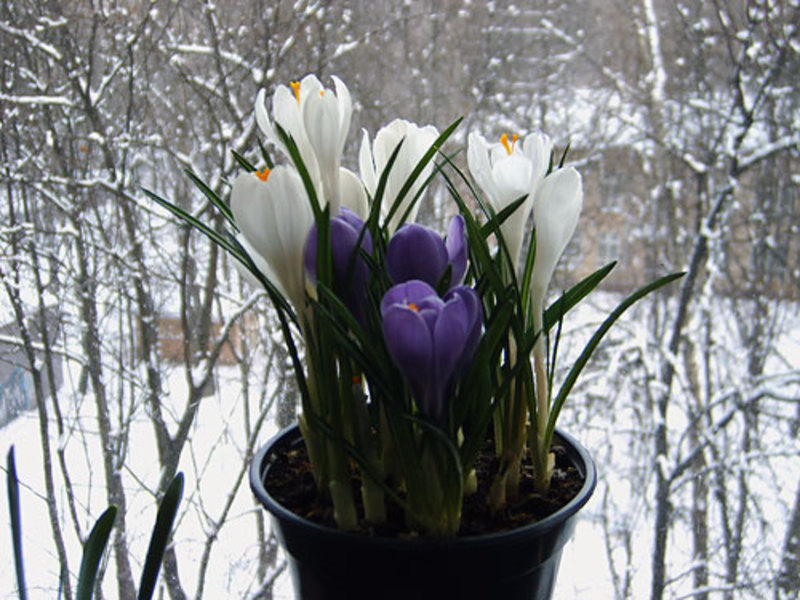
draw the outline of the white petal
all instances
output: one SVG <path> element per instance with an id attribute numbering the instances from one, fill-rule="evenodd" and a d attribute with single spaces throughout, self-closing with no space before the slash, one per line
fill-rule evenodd
<path id="1" fill-rule="evenodd" d="M 495 210 L 501 210 L 518 198 L 532 190 L 534 182 L 532 175 L 532 165 L 529 159 L 521 154 L 514 153 L 506 156 L 492 165 L 491 176 L 496 196 L 494 206 Z"/>
<path id="2" fill-rule="evenodd" d="M 543 309 L 544 297 L 557 263 L 573 235 L 576 228 L 582 207 L 583 195 L 581 175 L 573 168 L 564 168 L 550 174 L 541 184 L 537 193 L 533 209 L 536 234 L 536 250 L 531 287 L 531 300 L 537 316 Z"/>
<path id="3" fill-rule="evenodd" d="M 470 172 L 478 185 L 487 197 L 495 195 L 494 184 L 491 173 L 491 165 L 489 158 L 488 146 L 485 139 L 480 134 L 474 133 L 470 133 L 468 138 L 467 161 Z"/>
<path id="4" fill-rule="evenodd" d="M 383 169 L 400 142 L 404 139 L 406 132 L 406 126 L 407 122 L 401 119 L 396 119 L 391 122 L 379 130 L 375 138 L 373 145 L 374 156 L 376 165 L 380 165 L 378 171 L 378 175 L 382 174 Z"/>
<path id="5" fill-rule="evenodd" d="M 268 138 L 268 140 L 279 146 L 285 152 L 283 145 L 280 141 L 273 127 L 268 114 L 265 103 L 266 95 L 266 91 L 262 89 L 258 91 L 255 107 L 255 111 L 256 121 L 263 134 Z"/>
<path id="6" fill-rule="evenodd" d="M 242 234 L 255 251 L 263 257 L 277 281 L 295 306 L 302 305 L 304 292 L 303 253 L 305 242 L 313 220 L 313 216 L 299 176 L 291 167 L 279 166 L 272 170 L 266 183 L 251 173 L 241 175 L 234 181 L 231 196 L 231 209 Z"/>
<path id="7" fill-rule="evenodd" d="M 273 97 L 273 104 L 272 109 L 274 120 L 288 133 L 297 139 L 302 129 L 302 124 L 299 104 L 293 92 L 285 86 L 281 85 L 276 90 Z"/>
<path id="8" fill-rule="evenodd" d="M 349 170 L 342 167 L 340 170 L 340 176 L 339 180 L 341 204 L 351 210 L 363 220 L 366 220 L 368 213 L 367 195 L 363 184 L 356 174 Z"/>
<path id="9" fill-rule="evenodd" d="M 320 94 L 318 93 L 324 89 L 318 78 L 313 74 L 308 74 L 301 79 L 300 84 L 300 103 L 303 104 L 308 98 Z"/>
<path id="10" fill-rule="evenodd" d="M 552 143 L 547 135 L 540 133 L 529 134 L 523 141 L 522 148 L 523 154 L 529 158 L 533 166 L 532 171 L 533 177 L 537 179 L 545 177 L 548 168 L 552 151 Z"/>
<path id="11" fill-rule="evenodd" d="M 375 137 L 372 147 L 372 157 L 368 156 L 368 141 L 362 141 L 362 149 L 360 158 L 362 175 L 368 190 L 373 194 L 392 154 L 400 147 L 387 180 L 381 208 L 383 216 L 387 215 L 412 172 L 438 136 L 438 131 L 432 126 L 421 127 L 404 119 L 395 119 L 380 129 Z M 395 229 L 411 203 L 425 183 L 433 169 L 433 163 L 426 166 L 411 186 L 389 225 L 390 231 Z M 419 204 L 415 203 L 409 212 L 406 221 L 410 222 L 415 220 Z"/>
<path id="12" fill-rule="evenodd" d="M 374 195 L 377 185 L 377 177 L 375 164 L 373 159 L 372 148 L 370 143 L 369 136 L 366 130 L 363 130 L 362 141 L 359 153 L 359 168 L 362 180 L 369 194 Z"/>
<path id="13" fill-rule="evenodd" d="M 235 237 L 242 246 L 261 273 L 286 297 L 286 292 L 277 278 L 265 258 L 257 252 L 244 236 L 240 233 Z M 242 264 L 237 260 L 233 262 L 236 269 L 251 285 L 257 286 L 261 285 L 257 278 Z"/>
<path id="14" fill-rule="evenodd" d="M 336 76 L 332 76 L 335 85 L 337 102 L 339 106 L 339 142 L 338 151 L 340 154 L 343 152 L 350 124 L 352 113 L 352 100 L 348 89 L 344 83 Z"/>

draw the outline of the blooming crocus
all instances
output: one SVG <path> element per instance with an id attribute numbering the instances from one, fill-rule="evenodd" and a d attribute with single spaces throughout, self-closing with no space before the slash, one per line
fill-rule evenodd
<path id="1" fill-rule="evenodd" d="M 291 83 L 291 90 L 285 86 L 278 86 L 273 97 L 273 113 L 274 123 L 280 125 L 294 140 L 305 165 L 315 183 L 316 190 L 322 201 L 331 204 L 331 214 L 337 214 L 340 206 L 340 164 L 352 113 L 352 102 L 348 89 L 341 80 L 334 76 L 335 91 L 324 88 L 316 76 L 308 75 L 300 81 Z M 265 106 L 265 90 L 260 90 L 256 103 L 256 120 L 263 133 L 288 156 L 288 150 L 278 134 Z"/>
<path id="2" fill-rule="evenodd" d="M 396 119 L 379 130 L 372 144 L 366 131 L 364 131 L 359 157 L 359 166 L 362 179 L 370 195 L 374 197 L 381 177 L 390 158 L 398 146 L 402 142 L 399 152 L 388 176 L 381 206 L 382 215 L 385 219 L 398 197 L 401 190 L 414 169 L 440 134 L 435 127 L 430 125 L 423 127 L 402 119 Z M 394 231 L 400 224 L 403 217 L 416 196 L 432 172 L 433 164 L 429 162 L 410 188 L 389 222 L 389 231 Z M 406 221 L 411 222 L 415 221 L 419 203 L 415 203 L 409 212 Z"/>
<path id="3" fill-rule="evenodd" d="M 347 208 L 342 208 L 338 215 L 330 220 L 330 238 L 331 260 L 333 268 L 333 289 L 359 321 L 363 321 L 365 305 L 367 299 L 368 267 L 359 250 L 372 254 L 372 238 L 369 230 L 365 228 L 363 220 Z M 311 279 L 315 281 L 317 276 L 318 233 L 316 224 L 311 228 L 305 248 L 304 263 L 306 271 Z"/>
<path id="4" fill-rule="evenodd" d="M 497 214 L 515 201 L 525 196 L 525 200 L 501 226 L 501 231 L 514 268 L 518 266 L 524 230 L 533 205 L 537 189 L 548 168 L 551 151 L 551 143 L 548 137 L 542 134 L 529 134 L 520 144 L 516 136 L 503 135 L 498 143 L 489 144 L 482 136 L 476 133 L 470 133 L 468 141 L 467 159 L 469 170 Z"/>
<path id="5" fill-rule="evenodd" d="M 308 232 L 313 222 L 313 215 L 309 204 L 301 200 L 305 193 L 300 176 L 292 167 L 279 166 L 274 169 L 241 174 L 234 180 L 231 195 L 231 207 L 236 223 L 256 265 L 265 265 L 264 273 L 294 305 L 297 311 L 304 305 L 305 285 L 303 263 L 303 251 Z"/>
<path id="6" fill-rule="evenodd" d="M 441 299 L 432 287 L 421 281 L 413 280 L 394 286 L 388 290 L 381 303 L 384 339 L 392 359 L 410 386 L 417 406 L 421 413 L 444 427 L 447 423 L 449 400 L 455 389 L 458 379 L 466 369 L 478 345 L 483 321 L 482 307 L 477 293 L 471 288 L 457 285 Z"/>
<path id="7" fill-rule="evenodd" d="M 388 246 L 386 260 L 388 273 L 395 284 L 415 279 L 421 280 L 432 286 L 436 287 L 449 265 L 451 269 L 450 288 L 462 282 L 467 266 L 467 248 L 464 218 L 456 214 L 451 220 L 446 240 L 433 230 L 420 224 L 410 223 L 402 226 L 391 239 Z"/>

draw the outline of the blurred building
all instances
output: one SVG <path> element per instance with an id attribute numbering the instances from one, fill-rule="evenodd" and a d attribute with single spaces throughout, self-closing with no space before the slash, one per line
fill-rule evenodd
<path id="1" fill-rule="evenodd" d="M 11 322 L 0 327 L 0 427 L 10 422 L 22 412 L 34 408 L 37 402 L 34 386 L 31 361 L 24 348 L 19 323 Z M 36 315 L 25 324 L 32 341 L 37 348 L 34 360 L 42 379 L 43 398 L 49 397 L 51 388 L 58 390 L 63 382 L 63 361 L 60 354 L 52 354 L 53 387 L 50 383 L 48 369 L 44 368 L 44 353 L 41 348 L 46 345 L 52 347 L 60 329 L 59 313 L 55 310 L 46 309 L 44 316 L 44 328 L 47 338 L 42 333 L 40 314 Z"/>

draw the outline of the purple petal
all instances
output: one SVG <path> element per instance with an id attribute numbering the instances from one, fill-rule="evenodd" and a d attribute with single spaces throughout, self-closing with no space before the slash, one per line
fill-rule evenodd
<path id="1" fill-rule="evenodd" d="M 362 231 L 365 227 L 365 222 L 354 212 L 348 208 L 342 207 L 337 218 L 337 219 L 349 225 L 355 230 L 356 234 L 360 236 Z M 361 247 L 371 256 L 373 247 L 371 233 L 370 235 L 369 229 L 366 229 L 362 238 Z"/>
<path id="2" fill-rule="evenodd" d="M 446 269 L 448 262 L 447 250 L 444 242 L 436 232 L 422 225 L 411 223 L 403 226 L 395 233 L 388 245 L 386 261 L 389 274 L 393 282 L 398 283 L 414 279 L 418 279 L 426 282 L 432 286 L 436 285 Z"/>
<path id="3" fill-rule="evenodd" d="M 422 281 L 416 280 L 411 280 L 406 282 L 398 284 L 389 289 L 384 296 L 381 303 L 381 311 L 382 315 L 393 305 L 403 305 L 407 306 L 412 303 L 418 306 L 430 301 L 430 297 L 439 298 L 435 290 L 428 284 Z"/>
<path id="4" fill-rule="evenodd" d="M 361 320 L 367 298 L 367 287 L 369 276 L 369 269 L 357 246 L 360 238 L 360 248 L 370 254 L 372 250 L 372 240 L 368 230 L 361 234 L 364 222 L 348 209 L 342 209 L 337 217 L 330 220 L 331 256 L 334 272 L 334 291 L 344 302 L 357 319 Z M 316 280 L 316 268 L 318 241 L 317 228 L 314 224 L 308 236 L 304 252 L 304 267 L 311 280 Z"/>
<path id="5" fill-rule="evenodd" d="M 455 215 L 451 220 L 448 230 L 447 237 L 445 242 L 448 256 L 449 263 L 452 268 L 451 280 L 450 283 L 451 287 L 462 283 L 467 267 L 468 252 L 465 225 L 465 221 L 461 215 Z"/>
<path id="6" fill-rule="evenodd" d="M 332 219 L 330 223 L 331 255 L 336 279 L 347 287 L 353 278 L 354 273 L 361 265 L 366 272 L 366 265 L 353 254 L 358 252 L 356 245 L 358 240 L 359 232 L 348 223 L 340 219 Z"/>
<path id="7" fill-rule="evenodd" d="M 444 298 L 447 303 L 452 297 L 458 297 L 463 302 L 468 315 L 468 327 L 469 333 L 465 352 L 471 356 L 477 346 L 480 336 L 483 323 L 483 310 L 480 298 L 475 290 L 470 287 L 461 285 L 455 287 L 448 291 Z"/>
<path id="8" fill-rule="evenodd" d="M 431 332 L 424 319 L 414 309 L 398 304 L 393 304 L 383 313 L 383 329 L 386 346 L 393 360 L 401 372 L 411 385 L 415 397 L 428 396 L 426 388 L 433 380 L 433 342 Z"/>
<path id="9" fill-rule="evenodd" d="M 445 382 L 450 380 L 460 360 L 468 334 L 468 316 L 466 307 L 460 298 L 455 297 L 446 303 L 441 311 L 433 332 L 434 346 L 434 357 L 437 377 L 440 381 Z"/>
<path id="10" fill-rule="evenodd" d="M 306 272 L 311 281 L 316 282 L 316 263 L 318 250 L 317 249 L 317 239 L 318 237 L 316 224 L 313 224 L 307 238 L 305 246 L 303 258 L 304 266 Z"/>
<path id="11" fill-rule="evenodd" d="M 464 306 L 467 317 L 467 333 L 459 363 L 456 367 L 454 375 L 457 379 L 463 374 L 470 363 L 479 343 L 482 331 L 483 319 L 483 310 L 479 296 L 472 288 L 465 286 L 457 286 L 449 291 L 445 296 L 445 300 L 448 304 L 456 299 Z"/>

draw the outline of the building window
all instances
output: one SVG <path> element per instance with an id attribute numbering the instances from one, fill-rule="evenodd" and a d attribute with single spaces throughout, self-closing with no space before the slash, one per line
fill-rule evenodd
<path id="1" fill-rule="evenodd" d="M 619 234 L 615 233 L 599 233 L 597 237 L 597 268 L 601 267 L 615 260 L 619 260 L 620 256 L 621 243 Z"/>
<path id="2" fill-rule="evenodd" d="M 600 206 L 601 212 L 614 214 L 622 212 L 626 194 L 624 187 L 625 180 L 619 173 L 605 168 L 601 166 L 600 179 L 600 185 L 601 193 Z"/>

